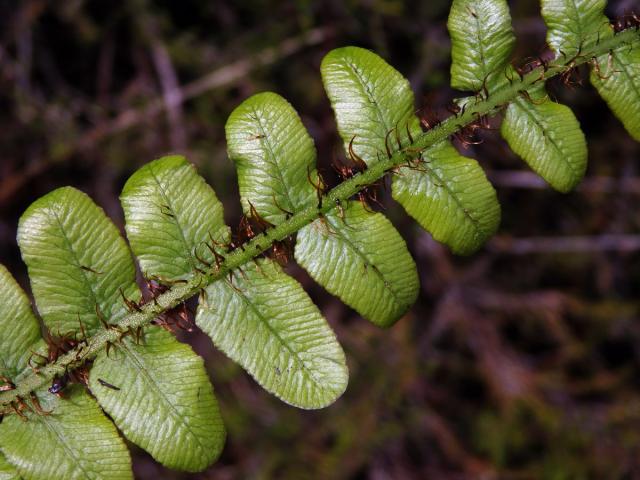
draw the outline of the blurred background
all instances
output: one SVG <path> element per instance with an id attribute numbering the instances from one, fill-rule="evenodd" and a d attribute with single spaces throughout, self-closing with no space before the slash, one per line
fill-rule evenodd
<path id="1" fill-rule="evenodd" d="M 633 142 L 586 81 L 572 90 L 552 81 L 551 94 L 574 109 L 588 139 L 590 162 L 586 179 L 575 192 L 565 195 L 552 191 L 517 159 L 495 131 L 482 133 L 484 143 L 460 150 L 479 160 L 496 186 L 504 212 L 500 232 L 477 254 L 467 258 L 454 257 L 414 223 L 398 206 L 386 198 L 386 213 L 404 236 L 420 270 L 421 294 L 413 309 L 388 332 L 374 327 L 316 285 L 293 263 L 287 269 L 298 278 L 334 327 L 347 355 L 351 378 L 347 393 L 335 404 L 321 411 L 303 411 L 287 406 L 260 389 L 247 374 L 214 349 L 207 337 L 198 333 L 183 339 L 205 358 L 228 429 L 228 441 L 221 460 L 201 474 L 189 475 L 165 470 L 141 449 L 131 446 L 138 479 L 568 479 L 640 479 L 640 213 L 640 144 Z M 58 187 L 70 184 L 88 193 L 123 230 L 123 214 L 117 197 L 128 176 L 144 163 L 171 152 L 184 153 L 212 185 L 225 205 L 227 223 L 237 226 L 241 213 L 234 169 L 225 152 L 224 125 L 229 114 L 246 96 L 271 89 L 291 101 L 317 143 L 320 166 L 332 182 L 330 159 L 341 148 L 330 106 L 320 82 L 319 63 L 329 49 L 350 44 L 373 49 L 411 80 L 418 106 L 442 110 L 456 93 L 449 88 L 450 44 L 446 29 L 449 1 L 405 2 L 394 0 L 265 1 L 230 2 L 183 0 L 84 1 L 0 0 L 0 259 L 26 289 L 29 281 L 15 241 L 18 218 L 33 200 Z M 514 57 L 521 63 L 545 49 L 545 30 L 536 1 L 510 1 L 518 43 Z M 636 0 L 611 1 L 606 11 L 612 19 L 638 6 Z"/>

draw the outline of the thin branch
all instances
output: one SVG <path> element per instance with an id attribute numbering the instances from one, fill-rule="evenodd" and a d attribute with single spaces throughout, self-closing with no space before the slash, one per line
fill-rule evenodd
<path id="1" fill-rule="evenodd" d="M 187 143 L 187 137 L 184 124 L 184 114 L 182 106 L 184 100 L 180 83 L 170 55 L 165 45 L 161 40 L 156 23 L 152 16 L 142 15 L 138 23 L 145 35 L 150 48 L 150 55 L 161 87 L 162 97 L 162 104 L 168 120 L 170 145 L 173 150 L 185 150 Z"/>
<path id="2" fill-rule="evenodd" d="M 90 149 L 103 139 L 138 125 L 162 113 L 167 107 L 181 105 L 186 101 L 199 96 L 208 91 L 228 85 L 246 76 L 252 71 L 274 63 L 307 47 L 321 44 L 333 35 L 333 28 L 323 27 L 311 30 L 299 36 L 287 39 L 277 46 L 267 48 L 254 56 L 242 59 L 215 70 L 183 87 L 181 93 L 169 88 L 163 92 L 163 97 L 151 100 L 143 109 L 127 109 L 107 123 L 94 127 L 86 132 L 62 154 L 54 159 L 44 159 L 34 162 L 32 168 L 17 172 L 0 183 L 0 206 L 6 202 L 32 178 L 44 172 L 54 164 L 66 161 L 76 152 Z"/>
<path id="3" fill-rule="evenodd" d="M 163 93 L 163 98 L 157 98 L 149 102 L 147 106 L 138 110 L 126 110 L 106 125 L 98 126 L 86 133 L 78 143 L 78 150 L 87 149 L 105 137 L 120 132 L 138 124 L 142 121 L 150 119 L 164 111 L 169 106 L 180 105 L 186 101 L 199 96 L 206 92 L 232 83 L 246 76 L 252 71 L 275 62 L 299 51 L 304 48 L 322 43 L 332 35 L 333 29 L 324 27 L 311 30 L 303 35 L 285 40 L 280 45 L 267 48 L 255 56 L 242 59 L 215 70 L 204 76 L 185 85 L 181 91 L 170 89 Z"/>
<path id="4" fill-rule="evenodd" d="M 180 87 L 178 78 L 169 54 L 165 46 L 158 40 L 154 40 L 151 50 L 152 57 L 160 82 L 162 90 L 163 106 L 166 111 L 170 129 L 169 134 L 172 150 L 185 150 L 187 141 L 186 133 L 184 127 L 184 118 L 182 104 L 184 100 L 182 91 Z"/>

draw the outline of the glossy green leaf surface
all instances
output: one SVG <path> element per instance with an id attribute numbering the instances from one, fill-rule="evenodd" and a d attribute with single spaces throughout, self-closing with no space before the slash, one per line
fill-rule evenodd
<path id="1" fill-rule="evenodd" d="M 621 120 L 625 128 L 633 138 L 640 141 L 640 48 L 636 42 L 634 49 L 624 46 L 612 51 L 608 54 L 597 58 L 598 69 L 592 65 L 590 76 L 590 80 L 592 84 L 607 103 L 616 116 Z"/>
<path id="2" fill-rule="evenodd" d="M 508 65 L 515 42 L 509 10 L 506 0 L 453 0 L 447 24 L 451 38 L 452 44 L 451 86 L 456 89 L 477 92 L 485 88 L 489 91 L 504 78 L 503 74 L 504 70 Z"/>
<path id="3" fill-rule="evenodd" d="M 308 409 L 321 408 L 334 402 L 344 391 L 347 385 L 348 375 L 344 354 L 331 328 L 298 282 L 283 272 L 278 264 L 270 260 L 258 260 L 243 267 L 241 272 L 234 272 L 232 281 L 218 281 L 207 287 L 205 296 L 201 300 L 196 318 L 197 325 L 211 337 L 218 348 L 248 371 L 259 384 L 285 402 L 298 407 Z"/>
<path id="4" fill-rule="evenodd" d="M 101 405 L 128 438 L 146 450 L 158 461 L 171 468 L 188 471 L 201 471 L 217 459 L 224 445 L 225 431 L 215 397 L 201 358 L 192 351 L 190 347 L 179 342 L 169 333 L 158 328 L 152 328 L 145 332 L 144 339 L 139 346 L 128 338 L 111 350 L 108 357 L 104 351 L 98 357 L 90 373 L 89 386 Z"/>
<path id="5" fill-rule="evenodd" d="M 132 479 L 131 462 L 128 450 L 113 425 L 105 416 L 97 404 L 82 387 L 76 386 L 67 389 L 64 400 L 43 391 L 38 394 L 42 408 L 54 412 L 49 415 L 38 415 L 26 412 L 29 421 L 23 421 L 16 415 L 7 416 L 0 425 L 0 448 L 9 462 L 15 466 L 22 477 L 27 480 L 109 480 Z"/>
<path id="6" fill-rule="evenodd" d="M 236 164 L 242 204 L 245 212 L 250 212 L 249 201 L 264 219 L 274 224 L 282 223 L 288 212 L 294 213 L 317 201 L 315 190 L 308 178 L 316 183 L 315 166 L 316 153 L 314 143 L 293 107 L 284 98 L 274 93 L 266 92 L 252 96 L 236 108 L 229 117 L 226 124 L 226 133 L 229 157 Z"/>
<path id="7" fill-rule="evenodd" d="M 27 363 L 31 350 L 41 338 L 40 328 L 31 308 L 30 302 L 25 293 L 5 267 L 0 264 L 0 374 L 13 380 L 28 367 Z"/>
<path id="8" fill-rule="evenodd" d="M 298 234 L 295 250 L 296 261 L 308 271 L 313 278 L 331 293 L 337 296 L 363 316 L 379 326 L 389 326 L 401 317 L 416 300 L 419 288 L 416 267 L 401 236 L 385 216 L 379 213 L 368 212 L 359 202 L 350 201 L 336 212 L 327 215 L 300 230 Z"/>
<path id="9" fill-rule="evenodd" d="M 212 252 L 204 245 L 212 239 L 222 243 L 229 241 L 229 229 L 224 223 L 222 206 L 213 190 L 195 170 L 193 166 L 182 156 L 167 156 L 146 164 L 131 176 L 123 188 L 121 200 L 125 214 L 127 236 L 145 277 L 157 277 L 167 280 L 185 279 L 192 275 L 195 268 L 205 268 L 198 258 L 210 263 L 214 260 Z"/>
<path id="10" fill-rule="evenodd" d="M 0 451 L 0 480 L 20 480 L 20 476 L 15 468 L 9 463 Z"/>
<path id="11" fill-rule="evenodd" d="M 501 127 L 501 133 L 514 152 L 523 158 L 529 166 L 554 188 L 562 192 L 567 192 L 576 186 L 582 179 L 585 173 L 587 164 L 587 145 L 578 121 L 570 108 L 550 100 L 541 87 L 528 98 L 519 97 L 507 107 Z"/>
<path id="12" fill-rule="evenodd" d="M 370 165 L 387 155 L 387 145 L 392 152 L 399 148 L 398 143 L 406 145 L 408 140 L 407 129 L 416 134 L 420 131 L 417 118 L 414 114 L 414 98 L 409 83 L 401 74 L 373 52 L 357 47 L 346 47 L 333 50 L 324 57 L 321 66 L 322 79 L 335 114 L 339 133 L 343 140 L 346 152 L 352 139 L 354 152 Z"/>
<path id="13" fill-rule="evenodd" d="M 135 270 L 129 249 L 111 221 L 99 207 L 85 194 L 71 187 L 64 187 L 53 191 L 34 202 L 21 217 L 18 230 L 18 243 L 24 260 L 27 265 L 33 292 L 38 310 L 48 328 L 56 334 L 79 330 L 80 319 L 89 333 L 94 332 L 101 327 L 99 314 L 113 324 L 128 313 L 121 298 L 120 288 L 128 298 L 138 299 L 139 291 L 135 283 Z"/>
<path id="14" fill-rule="evenodd" d="M 547 26 L 547 42 L 551 49 L 559 54 L 570 58 L 577 54 L 578 50 L 586 44 L 606 35 L 610 35 L 610 28 L 608 19 L 604 14 L 604 9 L 606 5 L 606 0 L 541 0 L 542 15 Z"/>
<path id="15" fill-rule="evenodd" d="M 404 166 L 393 178 L 392 188 L 393 196 L 421 226 L 432 234 L 435 239 L 446 244 L 457 254 L 469 254 L 477 250 L 497 229 L 500 219 L 500 208 L 495 191 L 487 179 L 482 169 L 475 160 L 460 155 L 449 141 L 444 141 L 427 150 L 423 155 L 423 161 L 416 170 Z"/>

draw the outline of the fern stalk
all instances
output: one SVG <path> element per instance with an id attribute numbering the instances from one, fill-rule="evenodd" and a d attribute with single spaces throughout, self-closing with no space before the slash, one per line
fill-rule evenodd
<path id="1" fill-rule="evenodd" d="M 404 146 L 390 157 L 382 159 L 362 172 L 343 182 L 322 196 L 317 206 L 312 206 L 298 212 L 282 223 L 255 237 L 227 255 L 219 268 L 212 268 L 203 274 L 195 273 L 193 278 L 187 282 L 174 284 L 168 291 L 128 315 L 119 322 L 87 339 L 88 345 L 81 345 L 49 364 L 28 375 L 19 382 L 13 390 L 0 392 L 0 415 L 11 413 L 10 403 L 19 398 L 27 398 L 29 393 L 50 382 L 57 375 L 63 375 L 65 371 L 74 369 L 93 358 L 110 344 L 116 343 L 131 330 L 149 325 L 155 318 L 200 292 L 208 285 L 223 278 L 230 272 L 241 267 L 269 249 L 275 242 L 284 240 L 315 220 L 333 210 L 366 187 L 374 183 L 396 168 L 415 158 L 421 152 L 453 135 L 483 116 L 493 116 L 519 96 L 536 88 L 539 84 L 570 69 L 593 60 L 626 44 L 632 45 L 640 42 L 640 37 L 636 29 L 630 28 L 584 48 L 580 54 L 572 59 L 562 56 L 544 66 L 539 66 L 521 78 L 516 76 L 486 98 L 479 94 L 469 102 L 463 113 L 449 117 L 434 128 L 416 137 L 412 143 Z"/>

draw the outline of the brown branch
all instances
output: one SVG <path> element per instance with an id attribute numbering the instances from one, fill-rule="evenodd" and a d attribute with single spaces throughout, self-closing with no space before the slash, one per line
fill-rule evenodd
<path id="1" fill-rule="evenodd" d="M 165 46 L 158 41 L 155 41 L 151 49 L 151 54 L 155 68 L 159 78 L 162 90 L 163 107 L 166 111 L 170 129 L 169 135 L 172 149 L 176 150 L 178 149 L 182 150 L 186 148 L 187 141 L 186 134 L 184 127 L 184 113 L 182 108 L 183 98 L 183 94 L 179 84 L 178 78 L 169 54 Z"/>
<path id="2" fill-rule="evenodd" d="M 199 96 L 206 92 L 232 83 L 244 77 L 252 71 L 264 66 L 272 64 L 280 59 L 291 55 L 306 47 L 320 44 L 332 35 L 332 30 L 328 28 L 317 28 L 297 37 L 287 39 L 277 46 L 267 48 L 255 56 L 239 60 L 216 70 L 196 80 L 185 85 L 180 92 L 173 90 L 163 91 L 163 98 L 157 98 L 153 100 L 144 108 L 135 110 L 131 109 L 123 112 L 107 124 L 96 127 L 85 134 L 78 144 L 78 149 L 82 150 L 90 147 L 105 137 L 127 129 L 153 117 L 164 111 L 168 104 L 174 106 Z M 168 103 L 165 98 L 172 98 Z"/>
<path id="3" fill-rule="evenodd" d="M 0 183 L 0 205 L 4 204 L 32 178 L 44 172 L 54 164 L 68 160 L 75 152 L 89 149 L 105 138 L 133 127 L 161 113 L 169 106 L 181 105 L 186 101 L 213 89 L 229 85 L 247 75 L 252 71 L 271 64 L 283 58 L 294 54 L 302 49 L 322 43 L 333 35 L 333 29 L 329 27 L 320 27 L 309 31 L 299 36 L 287 39 L 277 46 L 267 48 L 254 56 L 236 61 L 218 69 L 184 86 L 180 92 L 170 88 L 164 91 L 162 97 L 151 100 L 144 108 L 125 110 L 113 119 L 86 132 L 62 154 L 54 159 L 44 159 L 34 162 L 30 168 L 14 173 Z"/>
<path id="4" fill-rule="evenodd" d="M 173 150 L 185 150 L 187 142 L 187 137 L 184 126 L 183 95 L 179 80 L 170 55 L 158 32 L 158 28 L 152 16 L 143 15 L 139 22 L 140 27 L 146 36 L 150 49 L 150 55 L 160 84 L 162 96 L 162 105 L 167 115 L 170 143 Z"/>

